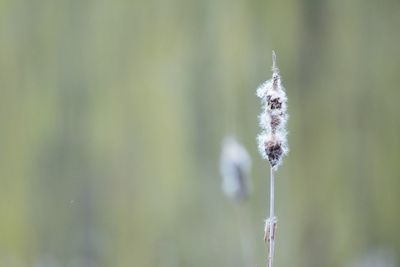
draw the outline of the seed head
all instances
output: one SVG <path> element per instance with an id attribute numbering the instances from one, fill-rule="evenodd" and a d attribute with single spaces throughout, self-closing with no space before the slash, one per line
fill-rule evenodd
<path id="1" fill-rule="evenodd" d="M 260 125 L 262 131 L 258 138 L 258 145 L 260 153 L 264 159 L 267 159 L 272 167 L 276 169 L 281 164 L 283 156 L 284 156 L 288 153 L 286 125 L 288 117 L 287 112 L 287 99 L 284 87 L 283 87 L 279 71 L 276 62 L 276 55 L 274 51 L 272 53 L 273 64 L 272 69 L 272 78 L 261 84 L 257 90 L 257 96 L 261 98 L 262 108 L 262 112 L 259 117 Z"/>
<path id="2" fill-rule="evenodd" d="M 240 202 L 248 197 L 250 188 L 249 183 L 249 177 L 251 165 L 251 159 L 248 153 L 244 147 L 236 141 L 236 139 L 232 137 L 228 137 L 223 140 L 220 162 L 220 170 L 222 178 L 222 188 L 225 194 L 229 197 Z"/>

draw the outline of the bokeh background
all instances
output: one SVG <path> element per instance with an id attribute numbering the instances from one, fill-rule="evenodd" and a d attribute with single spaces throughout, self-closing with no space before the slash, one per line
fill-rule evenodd
<path id="1" fill-rule="evenodd" d="M 279 222 L 275 266 L 319 267 L 324 266 L 399 267 L 400 243 L 400 88 L 400 61 L 399 50 L 400 2 L 395 0 L 338 0 L 334 1 L 298 0 L 267 1 L 261 0 L 112 0 L 0 0 L 0 263 L 1 267 L 211 266 L 265 266 L 266 250 L 263 240 L 263 223 L 268 207 L 268 166 L 257 154 L 255 137 L 259 131 L 257 117 L 261 107 L 254 93 L 259 84 L 270 77 L 271 49 L 275 49 L 289 99 L 289 142 L 291 151 L 277 175 L 277 212 Z M 246 146 L 253 160 L 251 198 L 241 206 L 232 202 L 221 193 L 219 159 L 222 138 L 231 133 Z"/>

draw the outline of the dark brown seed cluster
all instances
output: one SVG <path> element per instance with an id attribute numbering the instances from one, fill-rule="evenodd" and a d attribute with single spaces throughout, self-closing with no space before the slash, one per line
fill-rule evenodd
<path id="1" fill-rule="evenodd" d="M 267 104 L 268 106 L 271 110 L 280 109 L 282 108 L 282 102 L 280 102 L 279 98 L 271 98 L 271 97 L 269 94 L 267 97 Z"/>
<path id="2" fill-rule="evenodd" d="M 277 128 L 280 124 L 281 122 L 280 115 L 272 115 L 271 118 L 271 123 L 270 121 L 271 129 L 272 133 L 275 133 Z"/>
<path id="3" fill-rule="evenodd" d="M 280 159 L 283 153 L 282 144 L 279 142 L 273 141 L 269 141 L 265 143 L 265 151 L 269 161 L 272 167 L 276 166 Z"/>
<path id="4" fill-rule="evenodd" d="M 278 72 L 275 74 L 273 74 L 273 88 L 276 88 L 278 86 L 279 78 L 279 74 Z"/>

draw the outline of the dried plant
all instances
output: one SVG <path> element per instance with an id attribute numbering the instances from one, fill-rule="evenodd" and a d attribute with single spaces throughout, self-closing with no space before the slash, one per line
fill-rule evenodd
<path id="1" fill-rule="evenodd" d="M 268 242 L 268 266 L 272 267 L 275 241 L 275 235 L 277 224 L 277 219 L 274 212 L 274 194 L 275 180 L 274 173 L 282 162 L 282 158 L 288 153 L 286 123 L 288 118 L 287 111 L 287 99 L 284 87 L 283 88 L 279 70 L 276 63 L 276 55 L 273 50 L 272 55 L 273 64 L 272 71 L 272 78 L 260 85 L 257 91 L 257 96 L 261 98 L 262 106 L 262 112 L 259 117 L 262 132 L 258 137 L 258 146 L 261 156 L 269 161 L 270 165 L 270 206 L 269 217 L 265 220 L 264 238 L 265 242 Z"/>

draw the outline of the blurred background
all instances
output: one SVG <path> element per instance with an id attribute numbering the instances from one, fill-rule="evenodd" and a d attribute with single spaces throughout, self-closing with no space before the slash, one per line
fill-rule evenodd
<path id="1" fill-rule="evenodd" d="M 263 240 L 263 226 L 268 207 L 269 165 L 259 157 L 256 147 L 256 136 L 260 131 L 256 117 L 262 110 L 254 92 L 259 84 L 271 76 L 271 49 L 275 49 L 289 100 L 289 143 L 291 151 L 277 174 L 276 195 L 276 211 L 279 221 L 276 245 L 275 266 L 319 267 L 324 266 L 399 267 L 400 243 L 400 103 L 400 61 L 399 52 L 400 1 L 340 0 L 335 1 L 295 0 L 270 1 L 258 0 L 112 0 L 0 0 L 0 267 L 205 266 L 265 266 L 266 250 Z M 240 205 L 229 200 L 222 194 L 219 161 L 222 138 L 233 134 L 247 149 L 252 159 L 252 193 L 248 201 Z M 244 235 L 248 246 L 243 248 L 241 239 Z"/>

